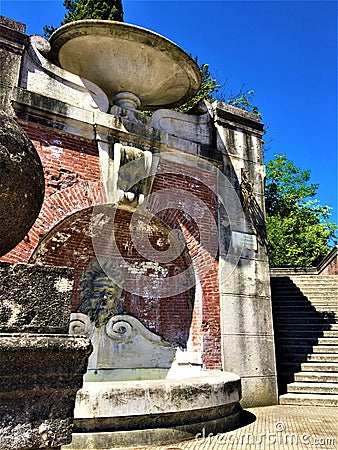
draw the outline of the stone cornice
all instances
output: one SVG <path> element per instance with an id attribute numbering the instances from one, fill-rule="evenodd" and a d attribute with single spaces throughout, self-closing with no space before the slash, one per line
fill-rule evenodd
<path id="1" fill-rule="evenodd" d="M 18 118 L 54 128 L 59 130 L 86 138 L 110 144 L 119 140 L 124 144 L 149 149 L 154 152 L 163 152 L 180 151 L 207 159 L 219 166 L 221 159 L 220 152 L 216 149 L 175 137 L 161 130 L 157 130 L 151 127 L 144 121 L 138 119 L 139 112 L 133 117 L 129 114 L 124 117 L 122 109 L 120 116 L 108 114 L 100 111 L 89 111 L 27 90 L 23 88 L 14 88 L 12 95 L 12 104 Z"/>
<path id="2" fill-rule="evenodd" d="M 217 101 L 212 104 L 214 112 L 214 117 L 215 121 L 221 125 L 225 125 L 229 128 L 246 130 L 251 133 L 257 134 L 258 136 L 262 136 L 264 132 L 264 124 L 260 120 L 258 116 L 254 114 L 232 106 L 219 101 Z"/>

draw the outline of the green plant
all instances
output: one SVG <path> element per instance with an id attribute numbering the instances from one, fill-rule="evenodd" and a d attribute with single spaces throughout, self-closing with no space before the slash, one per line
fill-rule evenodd
<path id="1" fill-rule="evenodd" d="M 257 106 L 253 104 L 253 99 L 255 94 L 254 90 L 248 90 L 244 92 L 243 91 L 243 86 L 237 95 L 232 96 L 228 99 L 227 103 L 231 105 L 252 113 L 255 114 L 261 118 L 261 114 Z"/>
<path id="2" fill-rule="evenodd" d="M 123 22 L 123 9 L 121 0 L 64 0 L 63 5 L 66 9 L 68 11 L 60 24 L 63 25 L 74 21 L 87 19 L 112 20 Z M 43 28 L 45 38 L 49 38 L 56 29 L 53 25 L 45 25 Z"/>
<path id="3" fill-rule="evenodd" d="M 204 99 L 212 102 L 216 99 L 215 95 L 221 87 L 221 86 L 213 76 L 211 75 L 208 64 L 203 63 L 199 66 L 201 78 L 201 84 L 199 89 L 193 98 L 184 104 L 179 107 L 175 108 L 175 110 L 184 113 L 188 112 L 198 105 L 199 102 Z M 197 63 L 197 56 L 195 60 Z"/>

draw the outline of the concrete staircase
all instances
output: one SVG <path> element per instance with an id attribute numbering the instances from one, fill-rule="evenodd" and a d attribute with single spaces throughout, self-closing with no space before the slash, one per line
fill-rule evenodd
<path id="1" fill-rule="evenodd" d="M 293 275 L 289 274 L 285 276 L 271 276 L 272 301 L 276 348 L 276 355 L 279 391 L 280 395 L 280 404 L 297 405 L 307 405 L 338 406 L 338 275 L 323 276 L 319 275 Z"/>

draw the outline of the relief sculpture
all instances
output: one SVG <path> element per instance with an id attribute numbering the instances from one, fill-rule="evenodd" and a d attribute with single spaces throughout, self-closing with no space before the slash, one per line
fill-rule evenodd
<path id="1" fill-rule="evenodd" d="M 123 313 L 122 302 L 124 297 L 122 287 L 119 286 L 121 279 L 121 274 L 116 262 L 110 259 L 103 262 L 103 268 L 95 258 L 89 265 L 82 275 L 79 284 L 79 289 L 81 302 L 78 308 L 77 312 L 86 314 L 95 325 L 95 327 L 99 328 L 106 324 L 113 315 Z M 113 274 L 114 280 L 106 274 Z"/>

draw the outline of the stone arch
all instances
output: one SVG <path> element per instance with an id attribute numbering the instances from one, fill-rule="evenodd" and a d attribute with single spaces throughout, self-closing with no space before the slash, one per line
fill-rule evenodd
<path id="1" fill-rule="evenodd" d="M 49 231 L 66 218 L 76 212 L 94 205 L 103 204 L 106 202 L 106 195 L 102 181 L 80 181 L 75 184 L 67 188 L 65 188 L 45 198 L 39 215 L 33 226 L 26 237 L 10 252 L 2 259 L 11 263 L 19 262 L 26 262 L 31 258 L 32 254 L 39 243 L 46 235 Z"/>
<path id="2" fill-rule="evenodd" d="M 31 263 L 73 267 L 75 271 L 72 310 L 75 312 L 80 302 L 80 298 L 78 289 L 80 277 L 93 259 L 97 258 L 92 240 L 92 216 L 94 207 L 90 206 L 74 213 L 64 219 L 52 228 L 36 248 L 29 261 Z M 124 290 L 123 308 L 125 313 L 135 317 L 152 332 L 158 334 L 167 342 L 186 348 L 190 332 L 193 312 L 194 292 L 194 286 L 181 293 L 163 298 L 159 295 L 150 296 L 146 293 L 142 295 Z M 133 245 L 129 229 L 132 213 L 122 209 L 116 209 L 116 215 L 112 224 L 120 252 L 125 260 L 132 268 L 145 267 L 146 258 L 142 257 Z M 156 242 L 165 240 L 172 230 L 158 218 L 153 217 L 147 231 L 150 240 L 156 247 Z M 184 249 L 180 257 L 163 265 L 169 276 L 173 276 L 178 269 L 183 271 L 192 262 L 188 250 Z M 148 282 L 152 282 L 157 275 L 155 271 Z"/>

